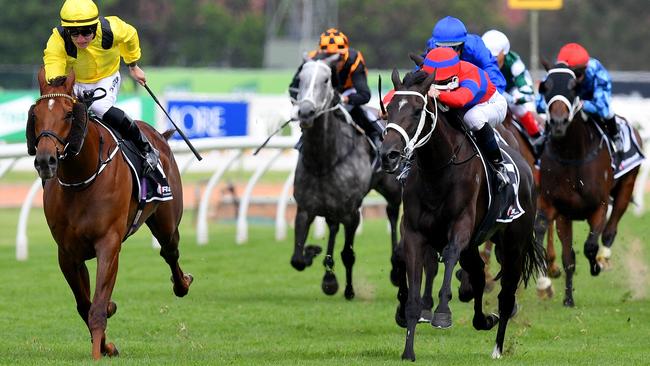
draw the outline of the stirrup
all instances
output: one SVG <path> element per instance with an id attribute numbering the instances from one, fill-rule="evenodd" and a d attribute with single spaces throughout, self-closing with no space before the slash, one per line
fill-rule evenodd
<path id="1" fill-rule="evenodd" d="M 506 166 L 502 163 L 499 163 L 495 164 L 495 170 L 498 182 L 498 186 L 497 189 L 498 191 L 502 191 L 506 186 L 510 184 L 510 180 L 508 176 Z"/>
<path id="2" fill-rule="evenodd" d="M 157 167 L 159 160 L 159 152 L 155 148 L 151 147 L 151 151 L 145 153 L 144 157 L 143 174 L 143 175 L 147 175 L 153 172 Z"/>

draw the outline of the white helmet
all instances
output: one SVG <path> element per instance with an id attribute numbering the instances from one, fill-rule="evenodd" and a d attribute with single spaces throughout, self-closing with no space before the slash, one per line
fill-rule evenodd
<path id="1" fill-rule="evenodd" d="M 502 50 L 504 55 L 508 53 L 510 49 L 510 42 L 505 34 L 497 30 L 492 29 L 483 34 L 482 39 L 486 46 L 494 57 L 497 57 Z"/>

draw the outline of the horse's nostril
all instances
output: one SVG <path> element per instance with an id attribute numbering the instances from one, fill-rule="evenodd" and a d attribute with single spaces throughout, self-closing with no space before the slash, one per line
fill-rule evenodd
<path id="1" fill-rule="evenodd" d="M 57 164 L 57 161 L 55 157 L 54 156 L 50 156 L 48 160 L 48 164 L 51 166 L 53 166 Z"/>
<path id="2" fill-rule="evenodd" d="M 398 151 L 392 150 L 394 151 L 390 151 L 387 156 L 388 156 L 389 159 L 393 160 L 398 159 L 400 155 Z"/>

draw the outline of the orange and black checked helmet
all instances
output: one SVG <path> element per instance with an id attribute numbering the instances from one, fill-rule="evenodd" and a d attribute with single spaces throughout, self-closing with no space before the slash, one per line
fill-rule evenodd
<path id="1" fill-rule="evenodd" d="M 339 53 L 344 54 L 348 52 L 349 44 L 348 37 L 342 32 L 335 28 L 330 28 L 324 32 L 320 36 L 320 43 L 319 47 L 321 52 L 324 52 L 330 54 Z"/>

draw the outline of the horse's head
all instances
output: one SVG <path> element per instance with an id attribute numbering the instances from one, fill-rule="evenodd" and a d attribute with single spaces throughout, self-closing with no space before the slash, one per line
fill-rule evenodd
<path id="1" fill-rule="evenodd" d="M 576 87 L 577 83 L 575 74 L 563 64 L 558 64 L 549 70 L 546 79 L 539 86 L 539 91 L 544 97 L 547 104 L 547 125 L 550 130 L 552 137 L 563 137 L 574 116 L 579 110 L 579 99 L 577 95 Z"/>
<path id="2" fill-rule="evenodd" d="M 29 155 L 35 156 L 34 165 L 41 179 L 48 179 L 55 176 L 59 160 L 64 159 L 71 154 L 76 155 L 81 150 L 87 127 L 87 110 L 84 104 L 76 101 L 73 96 L 74 74 L 53 79 L 49 83 L 45 81 L 44 70 L 42 67 L 38 76 L 41 95 L 30 108 L 26 128 L 27 147 Z"/>
<path id="3" fill-rule="evenodd" d="M 314 119 L 324 112 L 331 104 L 335 97 L 336 93 L 332 82 L 336 75 L 336 64 L 339 60 L 340 54 L 333 55 L 320 59 L 308 59 L 303 65 L 298 77 L 300 78 L 299 89 L 297 96 L 298 112 L 301 128 L 310 128 L 313 124 Z"/>
<path id="4" fill-rule="evenodd" d="M 422 71 L 410 72 L 405 76 L 404 81 L 400 80 L 399 72 L 394 68 L 392 75 L 392 80 L 395 90 L 394 95 L 387 107 L 388 122 L 381 150 L 382 168 L 391 173 L 396 171 L 403 157 L 410 158 L 413 150 L 427 142 L 435 127 L 436 115 L 436 110 L 432 111 L 427 108 L 429 100 L 428 91 L 435 78 L 435 74 L 429 75 Z M 425 124 L 427 114 L 432 115 L 432 124 L 426 132 Z"/>

